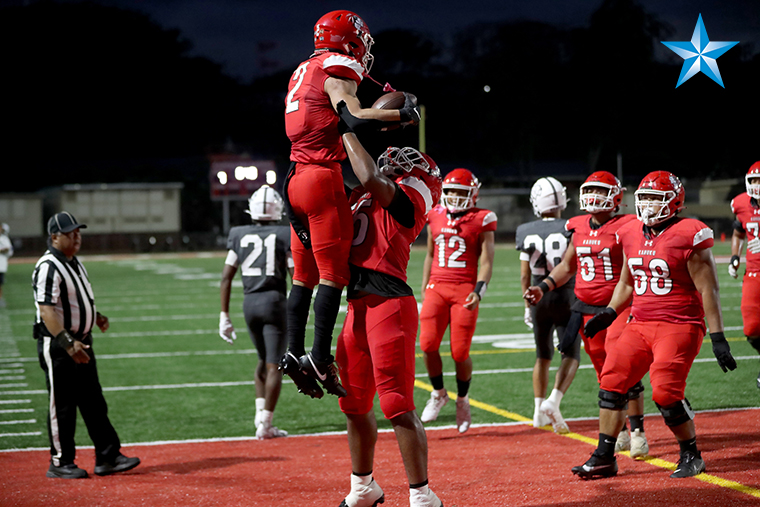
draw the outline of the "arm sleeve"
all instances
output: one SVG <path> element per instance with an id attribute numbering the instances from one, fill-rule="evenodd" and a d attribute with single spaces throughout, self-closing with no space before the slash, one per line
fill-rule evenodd
<path id="1" fill-rule="evenodd" d="M 415 223 L 415 212 L 413 203 L 407 194 L 403 191 L 401 189 L 398 184 L 394 182 L 395 192 L 393 199 L 386 209 L 394 220 L 404 227 L 407 228 L 412 228 Z"/>

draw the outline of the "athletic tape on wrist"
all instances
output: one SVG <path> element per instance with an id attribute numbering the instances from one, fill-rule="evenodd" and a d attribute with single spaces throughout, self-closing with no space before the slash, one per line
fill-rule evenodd
<path id="1" fill-rule="evenodd" d="M 480 301 L 482 298 L 485 294 L 487 289 L 487 285 L 486 282 L 482 281 L 478 281 L 475 287 L 473 292 L 475 292 L 478 296 Z"/>

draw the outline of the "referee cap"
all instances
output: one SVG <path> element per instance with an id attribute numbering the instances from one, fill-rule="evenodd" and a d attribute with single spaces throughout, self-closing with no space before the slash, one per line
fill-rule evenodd
<path id="1" fill-rule="evenodd" d="M 87 228 L 86 224 L 80 224 L 72 214 L 65 212 L 60 212 L 52 216 L 49 220 L 47 225 L 48 233 L 50 235 L 58 233 L 68 233 L 79 228 Z"/>

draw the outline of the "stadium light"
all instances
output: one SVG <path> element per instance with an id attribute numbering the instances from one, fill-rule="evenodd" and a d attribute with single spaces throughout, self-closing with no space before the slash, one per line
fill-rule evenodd
<path id="1" fill-rule="evenodd" d="M 266 180 L 267 184 L 271 185 L 275 184 L 277 179 L 277 175 L 275 171 L 269 170 L 271 171 L 267 171 L 266 176 Z"/>
<path id="2" fill-rule="evenodd" d="M 228 178 L 227 173 L 224 171 L 218 171 L 216 174 L 218 180 L 221 185 L 226 185 Z"/>
<path id="3" fill-rule="evenodd" d="M 258 177 L 258 168 L 255 166 L 237 166 L 234 171 L 235 177 L 238 181 L 246 180 L 256 180 Z"/>

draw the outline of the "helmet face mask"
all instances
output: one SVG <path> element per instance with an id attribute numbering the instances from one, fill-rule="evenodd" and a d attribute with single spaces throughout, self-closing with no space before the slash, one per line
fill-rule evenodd
<path id="1" fill-rule="evenodd" d="M 647 226 L 654 226 L 676 216 L 684 207 L 685 191 L 679 179 L 671 173 L 664 171 L 656 171 L 645 176 L 634 195 L 637 218 Z"/>
<path id="2" fill-rule="evenodd" d="M 745 183 L 747 194 L 752 198 L 756 199 L 760 199 L 760 161 L 753 164 L 749 169 L 745 177 Z M 754 183 L 752 182 L 754 179 Z"/>
<path id="3" fill-rule="evenodd" d="M 370 51 L 374 41 L 370 34 L 369 28 L 362 18 L 350 11 L 339 10 L 327 13 L 318 20 L 314 28 L 314 40 L 315 50 L 333 49 L 354 57 L 363 65 L 366 74 L 369 74 L 374 58 Z"/>
<path id="4" fill-rule="evenodd" d="M 278 221 L 282 218 L 284 206 L 284 202 L 278 192 L 267 185 L 262 185 L 257 191 L 253 193 L 248 202 L 248 210 L 245 212 L 250 215 L 252 220 L 261 221 Z"/>
<path id="5" fill-rule="evenodd" d="M 580 186 L 580 209 L 592 214 L 617 210 L 622 202 L 622 194 L 624 189 L 617 178 L 607 171 L 598 171 L 589 176 L 585 182 Z"/>
<path id="6" fill-rule="evenodd" d="M 545 214 L 554 211 L 561 211 L 567 208 L 567 200 L 566 189 L 559 181 L 552 177 L 545 177 L 537 180 L 531 189 L 530 200 L 535 215 L 540 218 Z"/>
<path id="7" fill-rule="evenodd" d="M 441 197 L 441 175 L 439 167 L 431 157 L 411 147 L 388 147 L 385 152 L 378 157 L 377 165 L 381 173 L 394 181 L 405 176 L 415 177 L 423 181 L 430 190 L 434 207 Z"/>
<path id="8" fill-rule="evenodd" d="M 478 179 L 468 169 L 458 168 L 447 174 L 443 181 L 442 188 L 443 190 L 442 203 L 450 213 L 457 213 L 466 211 L 475 206 L 481 185 Z"/>

